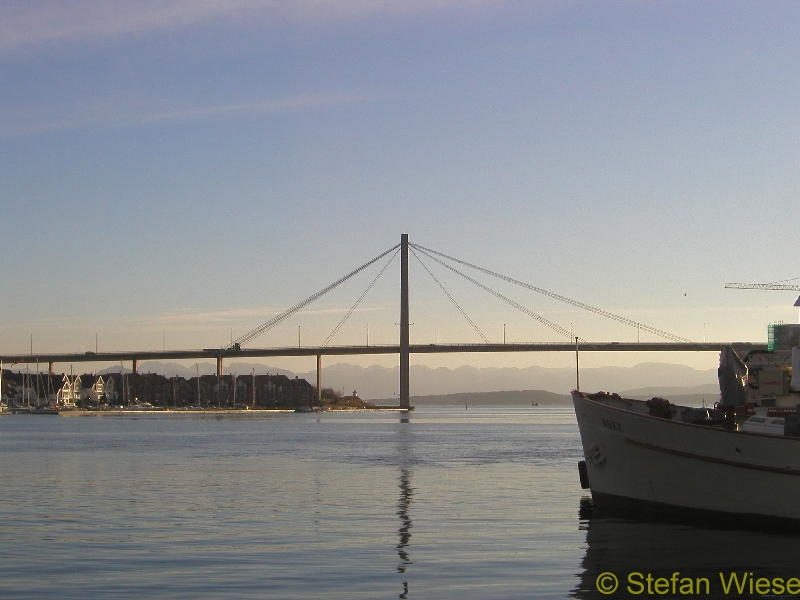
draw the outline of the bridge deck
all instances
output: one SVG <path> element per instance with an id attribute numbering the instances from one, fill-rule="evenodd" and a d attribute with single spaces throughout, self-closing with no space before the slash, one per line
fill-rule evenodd
<path id="1" fill-rule="evenodd" d="M 45 363 L 110 362 L 170 359 L 174 360 L 189 359 L 205 359 L 257 357 L 274 357 L 366 355 L 399 354 L 400 345 L 371 345 L 365 346 L 251 348 L 237 350 L 215 349 L 158 351 L 138 351 L 22 354 L 0 356 L 3 365 Z M 654 343 L 601 342 L 595 343 L 585 342 L 578 347 L 582 352 L 718 352 L 730 345 L 742 350 L 767 350 L 767 345 L 763 343 L 741 342 L 676 343 L 672 342 Z M 411 344 L 408 351 L 413 354 L 460 353 L 529 352 L 575 352 L 575 345 L 571 343 L 510 343 L 505 344 Z"/>

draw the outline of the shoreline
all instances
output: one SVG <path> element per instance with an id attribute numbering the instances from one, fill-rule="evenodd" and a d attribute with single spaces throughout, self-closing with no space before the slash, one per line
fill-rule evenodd
<path id="1" fill-rule="evenodd" d="M 172 416 L 215 415 L 230 415 L 239 416 L 300 413 L 305 414 L 332 412 L 375 412 L 379 411 L 398 412 L 405 412 L 412 411 L 416 408 L 412 406 L 408 409 L 398 407 L 350 408 L 345 407 L 341 408 L 329 409 L 322 411 L 297 411 L 293 409 L 251 409 L 247 410 L 235 409 L 173 410 L 169 409 L 143 410 L 70 410 L 60 411 L 56 414 L 50 414 L 45 416 L 82 417 L 130 416 L 155 416 L 159 415 Z M 7 416 L 16 415 L 12 411 L 0 411 L 0 416 Z M 18 413 L 28 415 L 37 413 Z"/>

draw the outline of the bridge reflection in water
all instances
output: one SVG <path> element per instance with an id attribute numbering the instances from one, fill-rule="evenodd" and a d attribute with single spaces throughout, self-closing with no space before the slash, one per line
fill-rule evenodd
<path id="1" fill-rule="evenodd" d="M 406 548 L 408 547 L 411 536 L 412 523 L 408 511 L 413 494 L 413 489 L 410 482 L 411 472 L 409 468 L 401 468 L 400 483 L 400 497 L 398 503 L 398 509 L 397 513 L 401 521 L 401 526 L 398 532 L 399 538 L 399 542 L 396 548 L 400 561 L 397 568 L 399 573 L 405 573 L 407 565 L 412 564 Z"/>
<path id="2" fill-rule="evenodd" d="M 587 549 L 581 564 L 584 570 L 579 576 L 579 583 L 569 594 L 572 598 L 591 599 L 625 596 L 641 592 L 640 584 L 628 583 L 629 573 L 641 573 L 633 579 L 644 583 L 643 597 L 648 595 L 646 576 L 669 579 L 678 571 L 678 581 L 685 578 L 692 581 L 693 595 L 709 598 L 751 597 L 750 579 L 766 578 L 771 582 L 778 577 L 785 582 L 791 578 L 800 578 L 800 533 L 746 529 L 748 523 L 732 520 L 729 527 L 694 524 L 624 519 L 615 514 L 601 512 L 592 506 L 591 498 L 586 497 L 580 503 L 580 527 L 586 530 Z M 619 587 L 613 595 L 599 593 L 596 580 L 602 573 L 613 573 L 619 581 Z M 749 574 L 742 594 L 731 580 L 731 575 L 735 574 L 741 586 L 745 573 Z M 672 595 L 671 582 L 668 597 L 682 597 L 678 587 Z M 708 579 L 708 595 L 705 583 L 701 583 L 698 591 L 697 580 Z M 684 580 L 684 593 L 689 591 L 689 582 Z M 721 577 L 729 587 L 726 594 Z M 752 595 L 759 596 L 754 587 Z"/>
<path id="3" fill-rule="evenodd" d="M 398 542 L 395 547 L 398 557 L 397 572 L 404 575 L 407 569 L 412 563 L 408 549 L 410 544 L 412 523 L 409 511 L 414 491 L 411 484 L 412 466 L 414 461 L 409 418 L 408 413 L 401 413 L 400 421 L 398 429 L 398 441 L 397 445 L 400 468 L 399 483 L 399 495 L 396 515 L 400 520 L 400 526 L 398 530 Z M 402 591 L 399 596 L 400 600 L 408 599 L 408 581 L 404 580 L 402 584 Z"/>

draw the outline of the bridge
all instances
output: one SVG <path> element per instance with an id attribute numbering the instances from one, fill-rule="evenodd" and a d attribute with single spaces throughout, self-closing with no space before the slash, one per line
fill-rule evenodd
<path id="1" fill-rule="evenodd" d="M 140 361 L 166 359 L 211 359 L 216 361 L 218 375 L 222 375 L 224 359 L 236 358 L 317 356 L 317 392 L 321 399 L 321 365 L 323 356 L 399 354 L 400 358 L 400 409 L 409 409 L 409 370 L 411 354 L 527 352 L 574 352 L 577 358 L 580 352 L 718 352 L 730 345 L 742 351 L 768 349 L 766 344 L 749 342 L 727 343 L 697 343 L 613 313 L 553 293 L 447 255 L 409 242 L 407 234 L 402 234 L 400 243 L 331 284 L 224 347 L 193 350 L 15 354 L 0 356 L 0 365 L 29 364 L 48 364 L 51 374 L 55 363 L 106 362 L 113 363 L 130 362 L 135 374 Z M 409 248 L 419 258 L 420 254 L 442 265 L 484 290 L 569 339 L 566 343 L 490 343 L 473 322 L 421 261 L 424 267 L 456 307 L 484 339 L 484 343 L 468 344 L 409 344 L 409 295 L 408 264 Z M 320 297 L 392 252 L 396 252 L 323 345 L 268 348 L 243 347 Z M 602 316 L 670 340 L 665 342 L 592 342 L 585 340 L 517 303 L 454 267 L 453 263 L 473 268 L 484 273 L 513 283 Z M 397 253 L 401 255 L 400 341 L 395 345 L 369 345 L 327 346 L 328 342 L 377 280 Z"/>

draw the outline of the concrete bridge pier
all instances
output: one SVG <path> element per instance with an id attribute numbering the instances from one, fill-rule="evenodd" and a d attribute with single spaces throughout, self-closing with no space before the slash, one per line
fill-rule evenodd
<path id="1" fill-rule="evenodd" d="M 316 376 L 317 398 L 318 404 L 322 405 L 322 397 L 321 366 L 321 355 L 319 352 L 316 356 Z"/>
<path id="2" fill-rule="evenodd" d="M 222 408 L 221 385 L 221 378 L 223 374 L 223 357 L 220 355 L 218 355 L 216 360 L 217 364 L 217 376 L 218 408 L 221 409 Z"/>
<path id="3" fill-rule="evenodd" d="M 130 395 L 132 392 L 132 397 L 138 402 L 138 390 L 139 382 L 138 377 L 132 377 L 132 385 L 129 378 L 129 404 L 130 402 Z M 132 359 L 132 374 L 137 376 L 138 372 L 138 359 Z"/>

